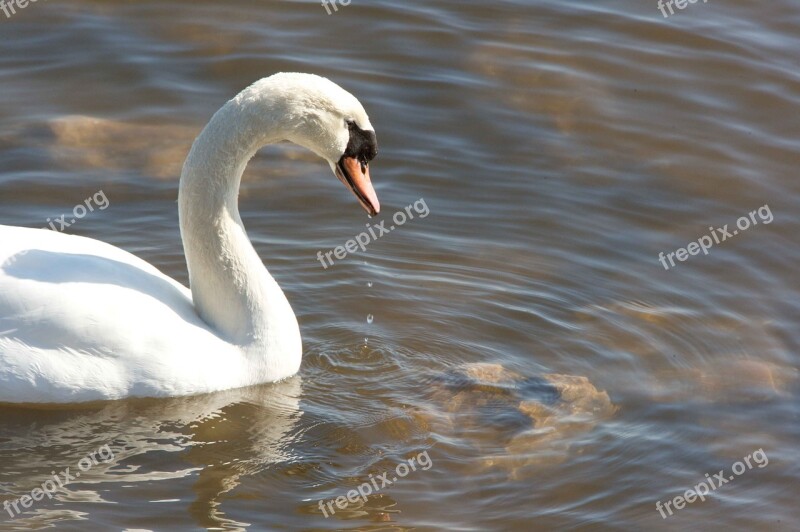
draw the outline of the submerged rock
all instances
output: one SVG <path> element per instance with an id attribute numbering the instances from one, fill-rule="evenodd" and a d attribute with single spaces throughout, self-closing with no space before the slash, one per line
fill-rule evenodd
<path id="1" fill-rule="evenodd" d="M 544 374 L 537 376 L 525 376 L 498 364 L 478 363 L 465 365 L 451 370 L 433 381 L 432 393 L 434 404 L 442 406 L 430 426 L 440 426 L 443 431 L 468 440 L 470 444 L 479 448 L 482 456 L 480 460 L 483 466 L 506 468 L 511 476 L 517 477 L 529 466 L 558 463 L 567 458 L 570 447 L 576 437 L 591 430 L 600 422 L 611 417 L 616 410 L 607 393 L 596 389 L 586 377 L 556 374 Z"/>
<path id="2" fill-rule="evenodd" d="M 789 397 L 800 379 L 800 371 L 795 368 L 758 360 L 736 359 L 728 361 L 718 361 L 714 364 L 708 364 L 698 367 L 663 370 L 655 374 L 646 390 L 651 399 L 658 402 L 689 402 L 731 404 L 764 402 Z"/>

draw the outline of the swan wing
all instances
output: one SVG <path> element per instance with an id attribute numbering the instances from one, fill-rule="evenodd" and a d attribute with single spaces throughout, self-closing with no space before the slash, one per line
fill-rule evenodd
<path id="1" fill-rule="evenodd" d="M 217 336 L 195 312 L 190 290 L 166 276 L 153 266 L 125 251 L 97 240 L 39 229 L 0 226 L 0 402 L 75 402 L 137 396 L 169 396 L 202 393 L 248 384 L 237 381 L 245 372 L 241 366 L 244 362 L 238 349 Z"/>

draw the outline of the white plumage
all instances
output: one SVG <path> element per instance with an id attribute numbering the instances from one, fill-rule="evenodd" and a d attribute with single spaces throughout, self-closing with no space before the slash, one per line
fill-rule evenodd
<path id="1" fill-rule="evenodd" d="M 293 141 L 325 158 L 334 170 L 350 143 L 349 122 L 366 131 L 373 129 L 364 110 L 354 97 L 327 79 L 307 74 L 277 74 L 257 82 L 226 104 L 214 117 L 195 142 L 182 172 L 179 196 L 181 229 L 191 282 L 191 291 L 144 261 L 123 250 L 96 240 L 39 229 L 0 226 L 0 403 L 63 403 L 123 398 L 192 395 L 280 380 L 299 371 L 302 347 L 297 320 L 283 292 L 264 267 L 247 236 L 237 208 L 239 184 L 247 162 L 261 146 L 282 140 Z"/>

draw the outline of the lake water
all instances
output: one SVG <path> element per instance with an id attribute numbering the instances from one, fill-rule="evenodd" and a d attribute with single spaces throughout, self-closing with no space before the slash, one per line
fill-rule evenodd
<path id="1" fill-rule="evenodd" d="M 288 295 L 302 327 L 304 359 L 300 375 L 283 383 L 193 398 L 131 400 L 54 410 L 0 407 L 0 501 L 15 501 L 66 470 L 83 474 L 18 515 L 0 512 L 0 530 L 336 530 L 797 530 L 800 465 L 799 381 L 800 139 L 800 4 L 793 0 L 697 2 L 664 18 L 655 1 L 471 0 L 355 0 L 328 13 L 318 1 L 54 1 L 31 3 L 8 18 L 0 11 L 0 223 L 42 228 L 91 197 L 108 202 L 63 230 L 107 241 L 142 257 L 187 284 L 175 200 L 181 164 L 195 135 L 222 104 L 256 79 L 284 70 L 326 75 L 358 96 L 376 127 L 381 150 L 371 169 L 384 212 L 372 221 L 320 160 L 285 144 L 265 149 L 248 166 L 240 199 L 242 217 L 259 254 Z M 375 224 L 419 201 L 428 211 L 326 269 L 315 258 Z M 366 485 L 376 492 L 347 502 L 348 492 Z M 706 500 L 690 496 L 708 480 Z"/>

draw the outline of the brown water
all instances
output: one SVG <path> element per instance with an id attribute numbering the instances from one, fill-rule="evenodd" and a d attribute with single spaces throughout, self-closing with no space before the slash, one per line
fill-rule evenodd
<path id="1" fill-rule="evenodd" d="M 301 324 L 305 351 L 301 374 L 279 385 L 173 400 L 132 400 L 54 411 L 0 407 L 0 499 L 12 502 L 107 444 L 115 456 L 14 518 L 1 511 L 0 529 L 137 530 L 245 529 L 252 530 L 798 530 L 800 461 L 798 224 L 800 147 L 800 5 L 795 0 L 699 2 L 665 19 L 654 1 L 355 1 L 329 16 L 318 2 L 53 1 L 33 3 L 8 19 L 0 12 L 0 223 L 40 227 L 102 190 L 110 203 L 65 230 L 113 243 L 144 258 L 184 283 L 188 281 L 177 226 L 177 177 L 189 144 L 214 111 L 248 83 L 277 71 L 309 71 L 329 76 L 360 97 L 377 129 L 382 152 L 371 168 L 386 218 L 422 197 L 429 211 L 326 270 L 315 258 L 361 232 L 368 218 L 320 160 L 286 145 L 265 150 L 250 164 L 242 191 L 241 212 L 255 246 L 288 295 Z M 750 455 L 751 468 L 664 520 L 656 508 L 701 482 Z M 326 518 L 324 504 L 412 459 L 427 465 Z M 748 229 L 665 270 L 658 258 L 682 247 L 755 211 Z"/>

